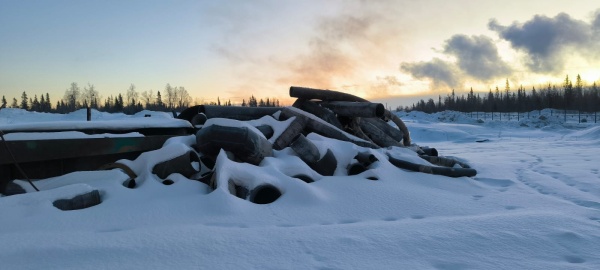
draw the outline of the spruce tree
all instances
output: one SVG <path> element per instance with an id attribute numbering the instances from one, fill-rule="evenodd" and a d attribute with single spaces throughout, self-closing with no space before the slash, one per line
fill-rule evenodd
<path id="1" fill-rule="evenodd" d="M 46 97 L 45 108 L 46 112 L 50 112 L 52 111 L 50 98 L 48 93 L 46 93 Z"/>
<path id="2" fill-rule="evenodd" d="M 162 97 L 160 91 L 157 91 L 156 105 L 159 109 L 163 109 L 164 103 L 163 105 Z"/>
<path id="3" fill-rule="evenodd" d="M 34 95 L 34 98 L 31 104 L 31 110 L 34 111 L 38 111 L 39 113 L 40 109 L 40 103 L 37 97 L 37 95 Z"/>
<path id="4" fill-rule="evenodd" d="M 29 108 L 28 103 L 28 97 L 25 91 L 22 93 L 21 100 L 22 98 L 20 108 L 23 109 L 27 110 Z"/>

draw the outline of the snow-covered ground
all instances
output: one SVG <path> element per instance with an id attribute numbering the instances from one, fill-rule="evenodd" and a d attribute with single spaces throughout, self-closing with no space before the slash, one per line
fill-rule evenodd
<path id="1" fill-rule="evenodd" d="M 368 149 L 312 134 L 307 137 L 322 150 L 331 149 L 339 161 L 335 176 L 323 177 L 311 170 L 288 147 L 265 159 L 259 166 L 231 161 L 221 154 L 217 162 L 218 182 L 233 180 L 257 185 L 269 182 L 284 194 L 272 204 L 256 204 L 231 195 L 223 185 L 213 191 L 201 182 L 189 180 L 180 175 L 172 175 L 173 185 L 165 185 L 151 171 L 154 164 L 185 153 L 195 142 L 194 135 L 170 139 L 161 149 L 144 153 L 134 161 L 123 161 L 138 174 L 138 185 L 131 190 L 121 184 L 129 177 L 118 169 L 107 171 L 79 172 L 35 182 L 42 191 L 26 193 L 0 198 L 0 269 L 600 269 L 600 158 L 597 154 L 600 144 L 600 124 L 563 124 L 553 117 L 529 117 L 518 122 L 480 121 L 455 112 L 428 113 L 398 113 L 406 123 L 416 144 L 438 148 L 440 155 L 457 157 L 479 171 L 476 177 L 451 178 L 401 170 L 387 162 L 386 153 L 409 159 L 415 158 L 411 151 L 399 148 L 370 151 L 380 160 L 360 175 L 348 176 L 346 170 L 356 153 Z M 80 120 L 86 117 L 79 112 L 67 115 L 39 114 L 3 108 L 0 112 L 0 129 L 19 123 Z M 95 189 L 101 190 L 102 203 L 92 208 L 63 212 L 52 205 L 55 199 L 68 198 Z M 94 113 L 105 120 L 138 121 L 140 117 Z M 309 184 L 293 176 L 304 174 L 317 181 Z"/>

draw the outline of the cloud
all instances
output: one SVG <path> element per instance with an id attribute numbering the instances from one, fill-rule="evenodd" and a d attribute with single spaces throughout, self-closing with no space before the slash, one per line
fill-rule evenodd
<path id="1" fill-rule="evenodd" d="M 418 79 L 432 79 L 432 88 L 439 88 L 445 86 L 452 88 L 460 87 L 462 84 L 461 78 L 462 74 L 455 64 L 443 60 L 438 58 L 435 58 L 428 62 L 404 63 L 401 64 L 401 70 L 409 73 L 414 77 Z"/>
<path id="2" fill-rule="evenodd" d="M 593 21 L 592 22 L 592 28 L 595 32 L 596 33 L 596 37 L 598 37 L 598 32 L 600 32 L 600 9 L 599 9 L 595 12 L 595 16 Z"/>
<path id="3" fill-rule="evenodd" d="M 375 81 L 370 83 L 370 84 L 366 89 L 366 93 L 370 99 L 382 98 L 390 96 L 403 85 L 396 76 L 392 76 L 388 75 L 389 76 L 377 76 Z"/>
<path id="4" fill-rule="evenodd" d="M 573 19 L 567 14 L 561 13 L 552 18 L 540 15 L 536 15 L 530 20 L 524 23 L 514 23 L 508 26 L 503 26 L 493 19 L 488 24 L 489 29 L 498 33 L 501 38 L 509 42 L 513 48 L 523 51 L 527 53 L 526 66 L 532 71 L 540 73 L 556 73 L 560 72 L 564 69 L 567 57 L 571 53 L 578 53 L 584 56 L 594 50 L 600 49 L 600 45 L 598 43 L 600 31 L 591 31 L 598 28 L 600 24 L 599 14 L 591 25 L 583 21 Z"/>
<path id="5" fill-rule="evenodd" d="M 459 34 L 454 36 L 447 40 L 443 52 L 446 54 L 456 56 L 458 67 L 466 74 L 472 77 L 483 81 L 487 81 L 495 78 L 507 76 L 511 74 L 511 69 L 508 64 L 503 61 L 500 57 L 496 46 L 491 38 L 482 35 L 478 36 L 468 36 Z"/>
<path id="6" fill-rule="evenodd" d="M 382 38 L 375 25 L 379 23 L 377 17 L 369 14 L 341 14 L 336 16 L 322 18 L 316 25 L 314 34 L 309 38 L 307 51 L 288 58 L 284 64 L 286 73 L 279 81 L 290 82 L 288 83 L 324 88 L 336 88 L 336 79 L 355 79 L 364 63 L 361 59 L 365 59 L 365 55 L 372 51 L 373 44 Z"/>
<path id="7" fill-rule="evenodd" d="M 463 80 L 469 77 L 481 81 L 488 81 L 498 78 L 512 75 L 512 69 L 499 55 L 498 50 L 492 39 L 484 35 L 474 36 L 469 36 L 461 34 L 457 34 L 446 40 L 444 45 L 443 50 L 438 50 L 439 53 L 456 58 L 456 62 L 445 61 L 436 57 L 429 62 L 401 63 L 401 70 L 409 73 L 414 77 L 418 79 L 428 78 L 432 80 L 432 88 L 439 88 L 445 86 L 456 88 L 462 87 Z"/>

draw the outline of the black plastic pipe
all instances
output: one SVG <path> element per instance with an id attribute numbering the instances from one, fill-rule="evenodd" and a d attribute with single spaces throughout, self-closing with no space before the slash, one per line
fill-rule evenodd
<path id="1" fill-rule="evenodd" d="M 336 101 L 329 102 L 321 102 L 320 105 L 331 110 L 339 116 L 358 117 L 383 117 L 385 110 L 384 106 L 380 103 L 362 102 Z"/>
<path id="2" fill-rule="evenodd" d="M 389 160 L 393 165 L 399 168 L 417 172 L 428 173 L 428 174 L 441 175 L 451 177 L 471 177 L 475 176 L 478 172 L 474 169 L 468 168 L 459 168 L 445 167 L 431 166 L 418 164 L 403 160 L 398 159 L 391 157 L 388 153 Z"/>
<path id="3" fill-rule="evenodd" d="M 272 145 L 268 140 L 246 127 L 236 127 L 213 125 L 201 129 L 197 132 L 196 139 L 198 149 L 203 153 L 210 156 L 216 156 L 221 149 L 232 152 L 239 160 L 252 164 L 257 165 L 267 156 L 273 156 Z"/>
<path id="4" fill-rule="evenodd" d="M 318 99 L 324 101 L 342 101 L 365 102 L 369 102 L 369 101 L 359 97 L 349 94 L 330 90 L 326 90 L 292 86 L 290 89 L 290 96 L 305 99 Z M 410 135 L 408 129 L 404 123 L 399 117 L 392 113 L 388 110 L 385 110 L 384 117 L 391 120 L 396 124 L 403 134 L 403 143 L 406 147 L 411 145 L 411 140 Z"/>
<path id="5" fill-rule="evenodd" d="M 297 99 L 292 106 L 314 115 L 323 120 L 336 127 L 337 128 L 342 129 L 342 125 L 334 113 L 330 110 L 324 107 L 320 106 L 316 103 L 305 99 Z"/>
<path id="6" fill-rule="evenodd" d="M 200 172 L 194 168 L 191 163 L 194 162 L 201 162 L 198 156 L 194 151 L 189 151 L 184 154 L 163 162 L 157 164 L 152 168 L 152 173 L 157 175 L 159 178 L 163 179 L 167 178 L 170 174 L 174 173 L 178 173 L 182 175 L 187 178 L 189 178 L 195 174 Z"/>

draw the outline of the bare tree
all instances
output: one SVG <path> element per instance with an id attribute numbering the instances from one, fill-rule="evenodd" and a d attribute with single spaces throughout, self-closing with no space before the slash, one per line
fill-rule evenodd
<path id="1" fill-rule="evenodd" d="M 98 107 L 98 103 L 97 101 L 101 99 L 101 96 L 93 84 L 88 83 L 88 85 L 84 87 L 84 88 L 81 94 L 81 99 L 88 104 L 93 108 L 97 108 Z"/>
<path id="2" fill-rule="evenodd" d="M 176 95 L 178 99 L 178 107 L 181 108 L 185 107 L 189 107 L 190 103 L 191 103 L 192 99 L 187 90 L 183 87 L 178 87 L 176 92 L 177 94 Z"/>
<path id="3" fill-rule="evenodd" d="M 136 88 L 134 84 L 131 84 L 126 93 L 127 105 L 133 106 L 136 105 L 136 102 L 139 96 L 139 93 L 135 90 Z"/>
<path id="4" fill-rule="evenodd" d="M 63 99 L 67 106 L 69 110 L 73 111 L 78 108 L 80 107 L 81 95 L 81 91 L 77 83 L 73 82 L 70 87 L 65 92 Z"/>
<path id="5" fill-rule="evenodd" d="M 145 104 L 145 106 L 147 109 L 149 105 L 153 105 L 155 99 L 153 90 L 146 90 L 141 93 L 141 96 Z"/>
<path id="6" fill-rule="evenodd" d="M 173 87 L 168 83 L 167 84 L 165 87 L 164 96 L 165 94 L 166 102 L 166 107 L 168 108 L 172 108 L 174 104 L 174 96 L 175 96 Z"/>

